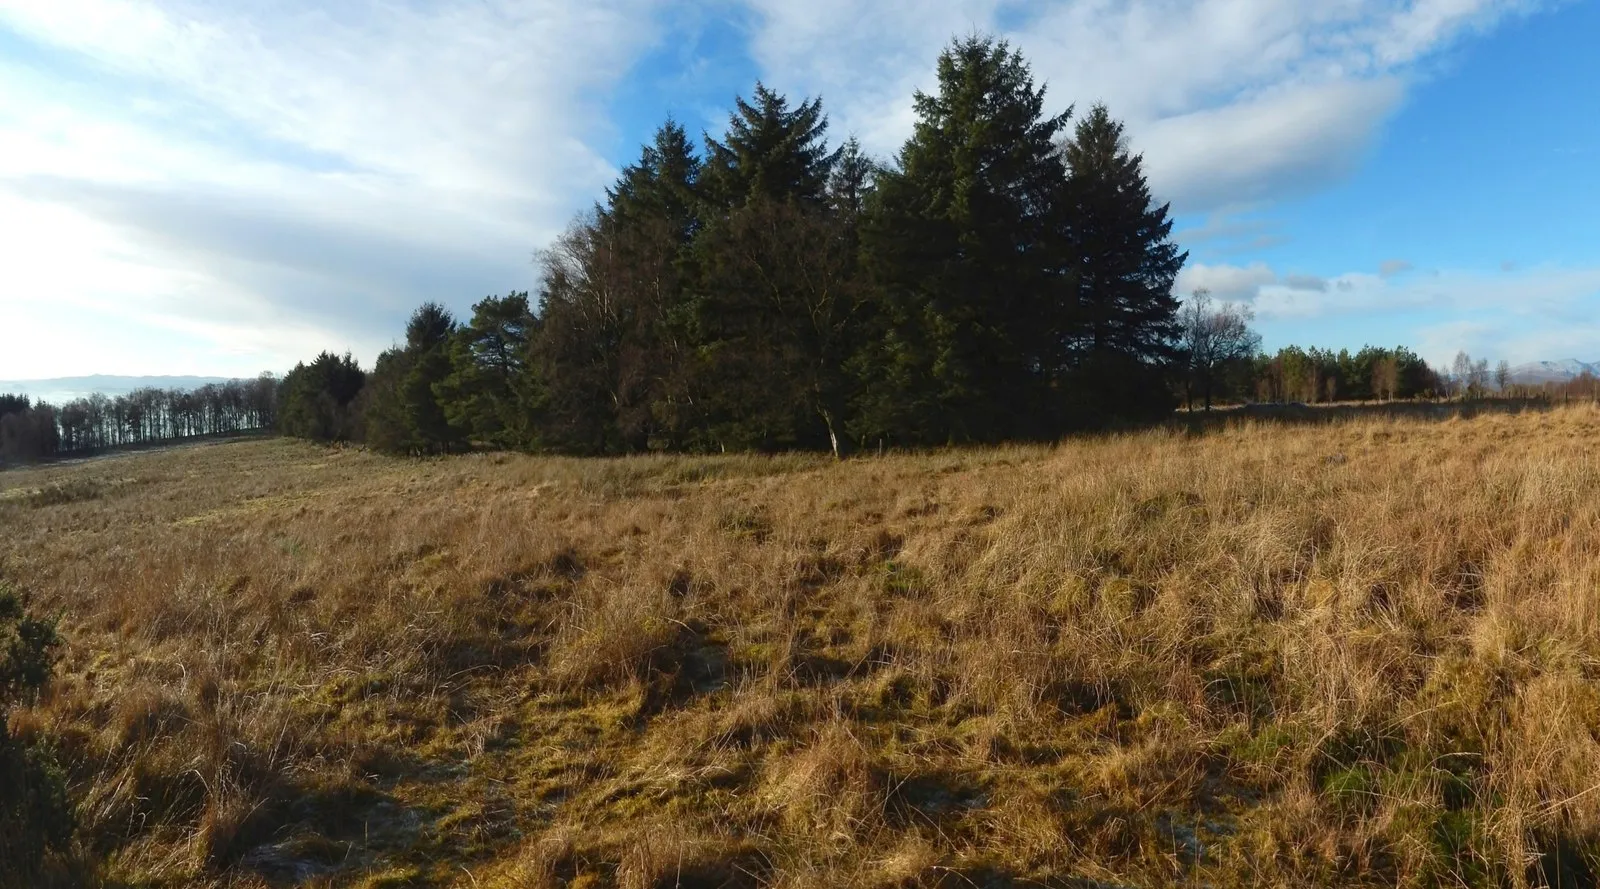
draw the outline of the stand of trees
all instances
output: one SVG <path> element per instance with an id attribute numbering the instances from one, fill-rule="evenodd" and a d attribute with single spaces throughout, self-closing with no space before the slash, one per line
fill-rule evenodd
<path id="1" fill-rule="evenodd" d="M 411 317 L 404 342 L 385 352 L 353 396 L 354 362 L 323 356 L 285 378 L 281 429 L 310 438 L 356 440 L 399 453 L 448 453 L 474 442 L 598 455 L 656 450 L 825 449 L 1037 438 L 1165 413 L 1175 404 L 1170 375 L 1181 354 L 1174 281 L 1186 258 L 1172 241 L 1168 208 L 1151 199 L 1139 156 L 1129 152 L 1121 125 L 1099 106 L 1074 121 L 1072 109 L 1051 111 L 1024 58 L 1004 42 L 972 37 L 952 43 L 938 59 L 936 90 L 915 96 L 915 131 L 891 163 L 869 158 L 853 140 L 831 146 L 821 100 L 791 101 L 763 85 L 738 101 L 726 131 L 697 147 L 679 124 L 667 121 L 597 205 L 540 254 L 541 292 L 486 298 L 464 322 L 431 302 Z"/>
<path id="2" fill-rule="evenodd" d="M 90 453 L 110 448 L 174 441 L 194 437 L 272 428 L 277 424 L 278 382 L 269 375 L 253 380 L 236 380 L 192 390 L 139 389 L 116 397 L 99 394 L 57 405 L 34 401 L 25 396 L 0 394 L 0 463 L 28 462 L 52 457 Z"/>
<path id="3" fill-rule="evenodd" d="M 1054 438 L 1068 432 L 1160 417 L 1177 405 L 1243 401 L 1318 402 L 1445 397 L 1460 389 L 1407 348 L 1366 347 L 1356 354 L 1290 347 L 1265 356 L 1244 308 L 1214 303 L 1203 292 L 1181 303 L 1172 287 L 1187 257 L 1172 241 L 1168 207 L 1155 201 L 1120 124 L 1100 105 L 1075 120 L 1072 108 L 1051 112 L 1022 55 L 1003 42 L 977 37 L 954 41 L 938 58 L 936 90 L 914 96 L 914 132 L 890 162 L 868 157 L 854 140 L 831 146 L 821 100 L 791 101 L 763 85 L 737 101 L 725 132 L 697 146 L 683 127 L 669 119 L 596 204 L 539 254 L 541 291 L 487 297 L 463 320 L 431 301 L 413 313 L 403 338 L 366 373 L 349 357 L 324 354 L 288 374 L 281 388 L 281 431 L 322 441 L 358 441 L 394 453 L 435 455 L 481 445 L 592 454 L 676 451 L 827 449 Z"/>

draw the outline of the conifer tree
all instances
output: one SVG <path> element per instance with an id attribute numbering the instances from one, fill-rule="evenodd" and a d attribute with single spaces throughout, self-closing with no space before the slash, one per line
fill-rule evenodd
<path id="1" fill-rule="evenodd" d="M 786 97 L 758 82 L 751 101 L 738 96 L 727 132 L 721 141 L 707 137 L 706 197 L 720 207 L 728 210 L 760 197 L 781 202 L 793 200 L 820 204 L 825 198 L 829 177 L 839 156 L 839 150 L 829 150 L 825 139 L 828 122 L 819 99 L 811 99 L 791 108 Z"/>
<path id="2" fill-rule="evenodd" d="M 605 227 L 618 268 L 619 323 L 616 418 L 617 431 L 628 450 L 642 450 L 652 446 L 680 447 L 694 418 L 690 393 L 690 330 L 695 272 L 691 248 L 702 227 L 702 202 L 699 192 L 702 164 L 684 129 L 671 119 L 659 129 L 637 163 L 625 169 L 618 185 L 608 191 L 608 202 L 599 215 L 599 223 Z"/>
<path id="3" fill-rule="evenodd" d="M 1171 409 L 1159 377 L 1177 357 L 1179 299 L 1173 294 L 1173 284 L 1187 257 L 1171 239 L 1170 206 L 1154 202 L 1142 170 L 1142 157 L 1128 151 L 1122 123 L 1113 120 L 1105 107 L 1098 104 L 1078 122 L 1073 138 L 1062 148 L 1070 173 L 1065 204 L 1065 229 L 1070 237 L 1080 328 L 1068 346 L 1078 371 L 1073 381 L 1081 410 L 1093 417 L 1117 413 L 1157 413 Z"/>
<path id="4" fill-rule="evenodd" d="M 536 321 L 531 312 L 527 293 L 511 293 L 504 297 L 487 297 L 474 306 L 471 321 L 460 328 L 448 348 L 452 372 L 440 385 L 440 395 L 449 424 L 476 439 L 500 447 L 514 448 L 529 445 L 534 438 L 531 426 L 532 400 L 528 362 L 529 343 Z"/>
<path id="5" fill-rule="evenodd" d="M 426 302 L 413 313 L 408 323 L 406 342 L 381 354 L 373 372 L 365 415 L 367 443 L 379 449 L 396 453 L 431 454 L 460 450 L 467 444 L 465 430 L 449 422 L 441 392 L 452 371 L 449 347 L 456 331 L 456 323 L 450 313 L 438 303 Z"/>
<path id="6" fill-rule="evenodd" d="M 880 177 L 875 210 L 862 231 L 867 261 L 879 294 L 883 328 L 874 352 L 858 364 L 862 379 L 860 428 L 867 435 L 912 442 L 991 440 L 1048 431 L 1051 409 L 1042 360 L 1063 297 L 1062 258 L 1052 205 L 1065 177 L 1055 140 L 1071 114 L 1045 115 L 1043 89 L 1035 85 L 1023 57 L 1004 43 L 975 37 L 953 43 L 939 58 L 937 92 L 916 94 L 917 123 L 895 166 Z"/>
<path id="7" fill-rule="evenodd" d="M 854 306 L 848 280 L 853 258 L 829 207 L 829 184 L 842 151 L 826 146 L 828 122 L 819 99 L 805 100 L 792 108 L 785 97 L 758 83 L 753 100 L 738 99 L 724 139 L 707 138 L 708 162 L 704 178 L 712 216 L 694 246 L 699 281 L 692 334 L 696 347 L 694 399 L 700 407 L 702 447 L 767 449 L 837 444 L 844 404 L 838 383 L 848 352 L 844 338 Z"/>
<path id="8" fill-rule="evenodd" d="M 359 432 L 353 405 L 366 384 L 366 375 L 350 353 L 340 356 L 324 351 L 309 364 L 301 363 L 288 373 L 280 384 L 278 415 L 279 430 L 287 435 L 325 442 L 354 440 Z"/>

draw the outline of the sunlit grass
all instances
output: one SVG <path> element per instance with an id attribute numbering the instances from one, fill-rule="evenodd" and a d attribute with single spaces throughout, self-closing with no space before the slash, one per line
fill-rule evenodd
<path id="1" fill-rule="evenodd" d="M 783 886 L 1104 885 L 1588 885 L 1600 846 L 1600 412 L 1586 408 L 1438 420 L 1354 418 L 1325 426 L 1241 425 L 1195 437 L 1168 430 L 1042 446 L 871 457 L 838 464 L 816 456 L 659 457 L 594 462 L 492 454 L 418 463 L 280 441 L 229 443 L 0 475 L 0 570 L 64 618 L 70 651 L 52 694 L 17 719 L 20 732 L 52 737 L 73 772 L 85 839 L 109 858 L 108 876 L 135 885 Z"/>

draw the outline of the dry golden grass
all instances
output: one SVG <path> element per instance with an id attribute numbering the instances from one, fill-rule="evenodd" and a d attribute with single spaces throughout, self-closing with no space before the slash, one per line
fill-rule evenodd
<path id="1" fill-rule="evenodd" d="M 587 461 L 488 455 L 416 463 L 283 441 L 216 444 L 0 475 L 0 571 L 63 616 L 69 651 L 51 695 L 15 719 L 18 731 L 53 737 L 72 771 L 83 831 L 116 886 L 787 887 L 1285 885 L 1459 886 L 1592 885 L 1600 857 L 1600 410 L 1571 409 L 1438 420 L 1355 418 L 1309 428 L 1243 424 L 1195 438 L 1163 431 L 1061 444 L 828 462 L 814 457 L 651 458 Z"/>

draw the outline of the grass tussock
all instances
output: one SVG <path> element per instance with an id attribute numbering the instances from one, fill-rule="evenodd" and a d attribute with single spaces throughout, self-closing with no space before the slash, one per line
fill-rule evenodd
<path id="1" fill-rule="evenodd" d="M 588 461 L 489 455 L 419 463 L 266 440 L 0 474 L 0 572 L 61 621 L 67 644 L 54 686 L 11 719 L 14 735 L 49 739 L 78 801 L 79 838 L 112 886 L 784 887 L 1107 886 L 1591 886 L 1600 870 L 1600 411 L 1574 409 L 1411 419 L 1340 418 L 1310 427 L 1240 422 L 1199 435 L 1162 430 L 1058 445 L 873 457 L 837 464 L 815 457 L 673 457 Z"/>

